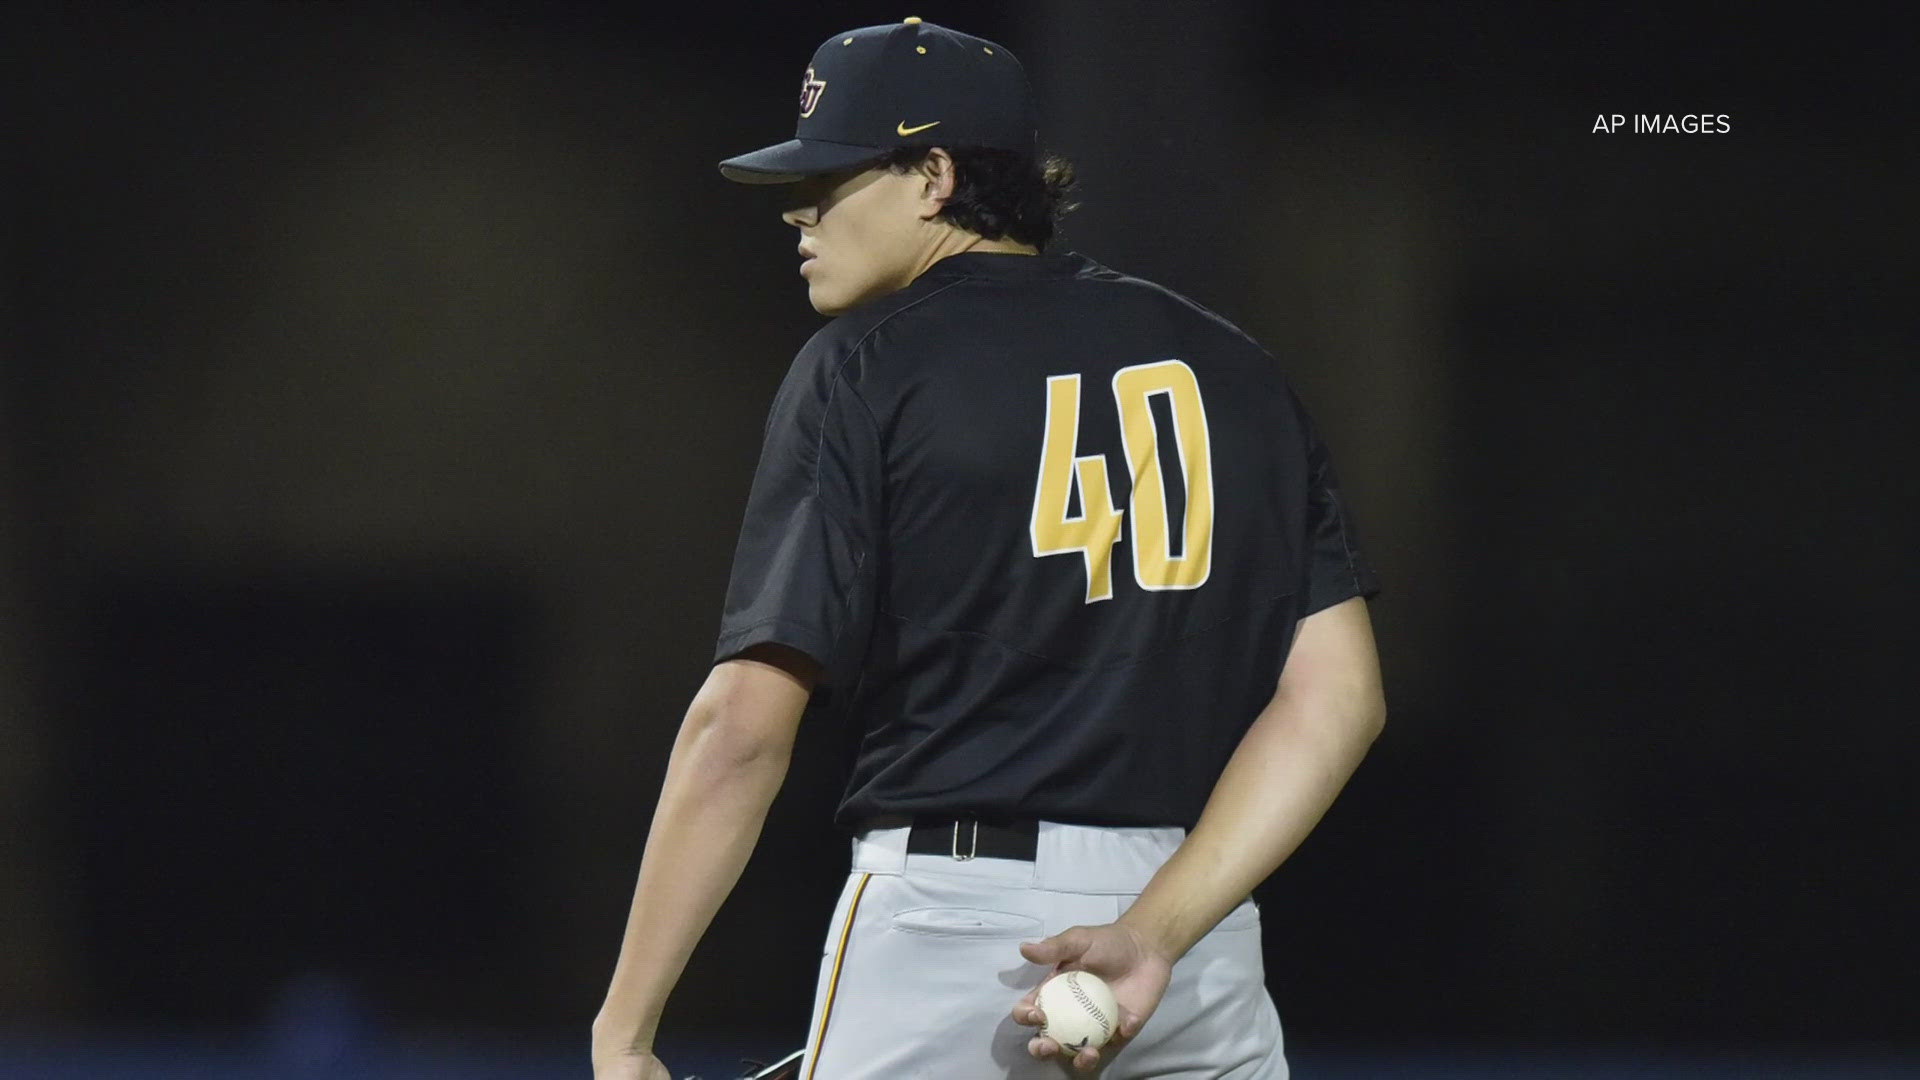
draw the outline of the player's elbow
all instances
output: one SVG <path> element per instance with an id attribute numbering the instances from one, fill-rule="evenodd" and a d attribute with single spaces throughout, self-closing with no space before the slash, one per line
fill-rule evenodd
<path id="1" fill-rule="evenodd" d="M 1383 733 L 1386 716 L 1386 702 L 1379 683 L 1366 680 L 1356 680 L 1348 684 L 1324 689 L 1313 713 L 1324 718 L 1326 723 L 1335 726 L 1348 738 L 1368 746 Z"/>
<path id="2" fill-rule="evenodd" d="M 1370 746 L 1384 731 L 1387 710 L 1384 694 L 1378 681 L 1364 678 L 1319 681 L 1309 686 L 1282 687 L 1277 700 L 1288 703 L 1282 714 L 1295 718 L 1295 722 L 1319 731 L 1328 738 Z"/>
<path id="3" fill-rule="evenodd" d="M 793 728 L 737 708 L 718 707 L 697 700 L 688 710 L 682 722 L 679 744 L 698 768 L 709 774 L 731 774 L 775 766 L 783 770 L 789 761 L 794 740 Z"/>
<path id="4" fill-rule="evenodd" d="M 1383 734 L 1387 715 L 1387 705 L 1382 688 L 1376 684 L 1355 695 L 1352 707 L 1351 724 L 1356 734 L 1366 745 L 1370 745 Z"/>
<path id="5" fill-rule="evenodd" d="M 769 662 L 759 650 L 716 665 L 687 709 L 675 754 L 683 752 L 704 771 L 723 774 L 774 767 L 784 770 L 790 758 L 800 719 L 809 696 L 810 680 L 797 677 L 783 665 Z"/>

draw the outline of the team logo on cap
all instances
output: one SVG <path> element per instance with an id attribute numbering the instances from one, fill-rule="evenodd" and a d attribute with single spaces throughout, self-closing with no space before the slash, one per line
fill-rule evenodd
<path id="1" fill-rule="evenodd" d="M 826 82 L 815 78 L 814 68 L 809 67 L 805 74 L 800 95 L 800 117 L 805 118 L 812 114 L 826 86 Z"/>

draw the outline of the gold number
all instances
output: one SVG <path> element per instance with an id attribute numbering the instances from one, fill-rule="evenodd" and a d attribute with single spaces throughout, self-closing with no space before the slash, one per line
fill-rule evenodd
<path id="1" fill-rule="evenodd" d="M 1111 547 L 1118 542 L 1122 513 L 1114 507 L 1108 481 L 1105 455 L 1075 457 L 1080 406 L 1080 375 L 1049 376 L 1047 417 L 1030 530 L 1035 557 L 1082 552 L 1088 575 L 1086 603 L 1111 598 Z M 1075 517 L 1068 517 L 1069 495 L 1077 480 L 1081 513 Z"/>
<path id="2" fill-rule="evenodd" d="M 1135 581 L 1145 590 L 1198 589 L 1207 580 L 1210 568 L 1213 514 L 1209 432 L 1197 382 L 1191 368 L 1177 359 L 1123 367 L 1113 378 L 1112 387 L 1121 422 L 1124 451 L 1132 479 L 1131 534 Z M 1111 548 L 1118 542 L 1123 514 L 1112 502 L 1105 455 L 1076 456 L 1080 406 L 1080 374 L 1049 376 L 1046 423 L 1030 528 L 1034 556 L 1082 553 L 1088 574 L 1087 604 L 1112 597 Z M 1149 403 L 1153 394 L 1167 394 L 1173 418 L 1173 435 L 1187 494 L 1180 556 L 1171 555 L 1171 533 L 1164 478 L 1159 464 L 1158 438 Z M 1070 494 L 1077 487 L 1081 514 L 1069 517 Z"/>
<path id="3" fill-rule="evenodd" d="M 1123 442 L 1133 481 L 1130 504 L 1132 552 L 1136 583 L 1146 590 L 1198 589 L 1209 577 L 1214 515 L 1209 432 L 1197 380 L 1191 368 L 1178 359 L 1124 367 L 1113 376 L 1112 387 L 1122 424 Z M 1180 556 L 1171 555 L 1171 526 L 1150 399 L 1155 394 L 1167 394 L 1186 497 Z"/>

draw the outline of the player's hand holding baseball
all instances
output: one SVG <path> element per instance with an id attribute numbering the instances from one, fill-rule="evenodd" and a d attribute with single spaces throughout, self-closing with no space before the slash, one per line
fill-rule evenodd
<path id="1" fill-rule="evenodd" d="M 627 1050 L 610 1049 L 604 1050 L 596 1046 L 593 1052 L 594 1080 L 672 1080 L 671 1074 L 665 1065 L 652 1053 Z"/>
<path id="2" fill-rule="evenodd" d="M 1160 1002 L 1171 978 L 1172 960 L 1160 954 L 1136 929 L 1117 923 L 1094 926 L 1075 926 L 1049 938 L 1019 945 L 1022 955 L 1032 963 L 1053 965 L 1048 977 L 1069 970 L 1088 970 L 1108 983 L 1120 1008 L 1120 1025 L 1110 1040 L 1100 1050 L 1088 1047 L 1073 1053 L 1043 1034 L 1029 1039 L 1029 1053 L 1040 1059 L 1055 1058 L 1081 1072 L 1093 1071 L 1104 1056 L 1110 1058 L 1136 1036 Z M 1039 989 L 1036 985 L 1013 1010 L 1013 1020 L 1026 1026 L 1041 1027 L 1047 1020 L 1036 1002 Z"/>

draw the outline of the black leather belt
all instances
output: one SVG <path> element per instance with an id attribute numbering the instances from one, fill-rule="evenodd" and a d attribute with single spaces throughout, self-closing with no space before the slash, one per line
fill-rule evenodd
<path id="1" fill-rule="evenodd" d="M 906 849 L 908 853 L 942 855 L 960 861 L 983 857 L 1032 861 L 1036 858 L 1038 822 L 1034 820 L 1019 820 L 1003 823 L 991 823 L 970 818 L 893 816 L 875 818 L 864 824 L 867 829 L 911 826 Z"/>

